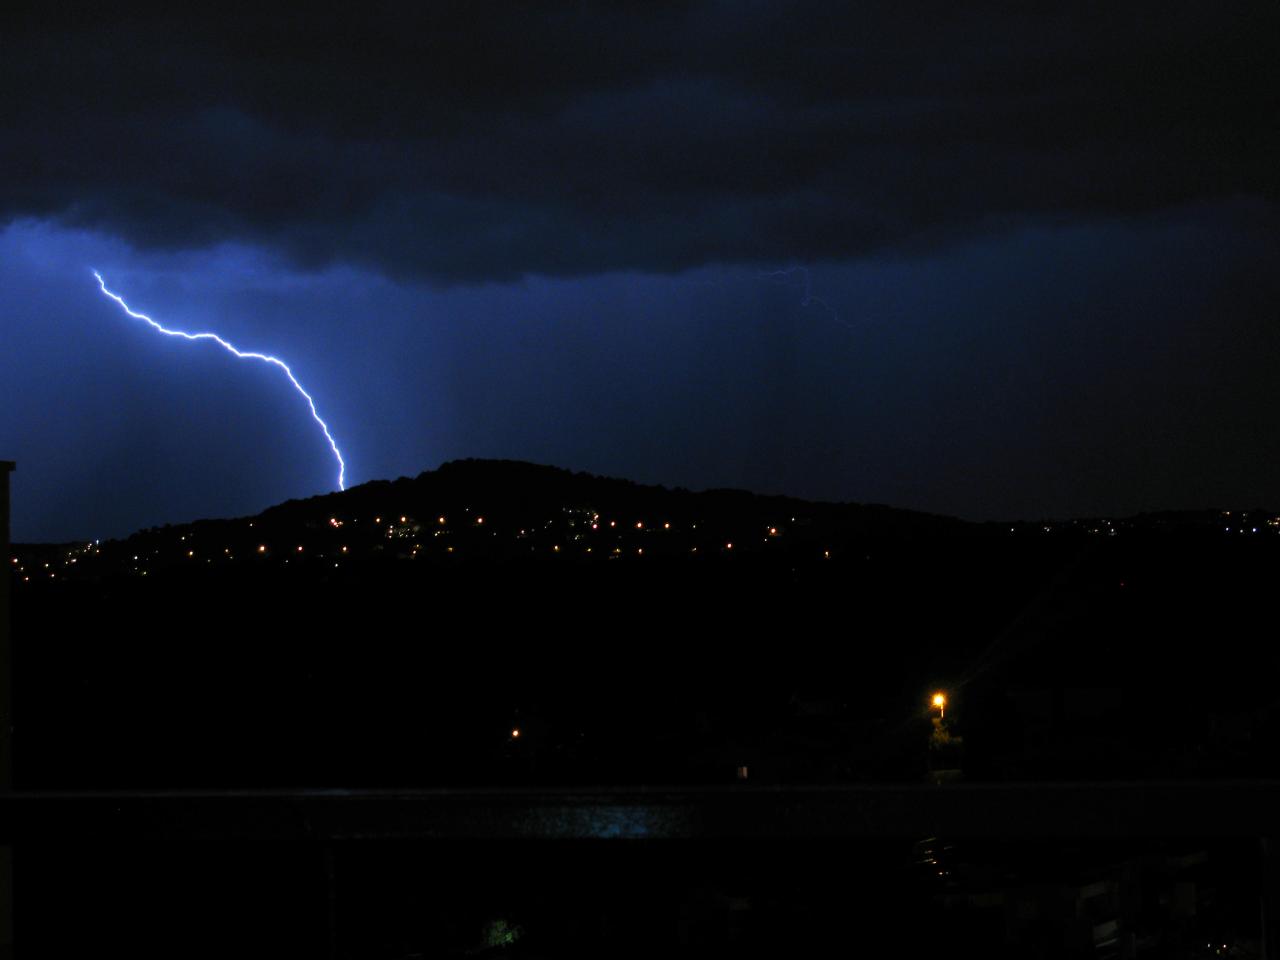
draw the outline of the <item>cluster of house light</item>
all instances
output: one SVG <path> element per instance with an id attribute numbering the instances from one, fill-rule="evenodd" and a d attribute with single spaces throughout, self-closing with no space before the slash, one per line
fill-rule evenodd
<path id="1" fill-rule="evenodd" d="M 546 539 L 547 532 L 563 527 L 572 543 L 552 542 L 547 549 L 554 554 L 567 553 L 571 544 L 578 544 L 581 554 L 594 554 L 599 544 L 584 544 L 585 528 L 597 533 L 602 529 L 620 532 L 619 527 L 630 527 L 638 533 L 670 533 L 674 528 L 669 519 L 653 525 L 642 519 L 620 524 L 618 519 L 603 520 L 599 512 L 580 508 L 564 508 L 567 520 L 545 520 L 539 529 L 524 527 L 513 533 L 518 540 L 536 535 Z M 288 564 L 289 558 L 308 554 L 334 562 L 336 568 L 343 557 L 350 555 L 351 545 L 343 544 L 335 547 L 309 548 L 304 543 L 293 543 L 282 549 L 267 542 L 260 542 L 245 549 L 262 559 L 278 555 Z M 423 549 L 420 539 L 425 526 L 406 513 L 385 523 L 382 516 L 372 517 L 373 528 L 380 531 L 382 540 L 414 540 L 407 556 L 415 559 Z M 235 561 L 239 552 L 231 546 L 215 547 L 211 550 L 197 550 L 195 532 L 187 532 L 178 537 L 178 560 L 212 564 L 214 560 Z M 147 576 L 150 567 L 160 562 L 164 554 L 161 547 L 131 555 L 127 568 L 135 575 Z M 87 552 L 99 557 L 102 551 L 98 541 L 68 552 L 61 565 L 69 567 Z M 451 533 L 446 515 L 436 515 L 431 533 L 433 538 L 448 537 Z M 359 524 L 359 518 L 345 519 L 335 515 L 328 517 L 325 525 L 332 531 L 342 530 L 350 524 Z M 783 536 L 782 527 L 769 523 L 759 535 L 765 544 Z M 16 573 L 29 583 L 30 573 L 18 557 L 13 557 Z M 609 544 L 604 551 L 611 559 L 624 554 L 624 546 Z M 477 514 L 465 524 L 473 529 L 486 526 L 485 515 Z M 727 538 L 720 548 L 725 552 L 735 551 L 738 542 Z M 639 557 L 645 556 L 645 547 L 634 544 L 626 550 Z M 48 562 L 41 572 L 52 578 L 58 574 Z M 456 546 L 446 543 L 445 552 L 453 555 Z M 689 553 L 698 554 L 699 546 L 689 547 Z M 821 553 L 826 560 L 831 558 L 831 550 Z M 699 525 L 693 522 L 688 529 L 695 532 Z M 493 529 L 492 536 L 499 537 L 499 532 Z M 470 508 L 464 508 L 464 513 L 470 514 Z"/>
<path id="2" fill-rule="evenodd" d="M 55 562 L 42 562 L 38 568 L 33 567 L 29 569 L 27 564 L 18 556 L 10 557 L 14 578 L 20 577 L 22 582 L 31 582 L 32 575 L 42 579 L 56 579 L 59 569 L 68 569 L 76 565 L 82 557 L 97 556 L 101 554 L 100 540 L 87 543 L 83 546 L 70 548 L 61 559 Z"/>

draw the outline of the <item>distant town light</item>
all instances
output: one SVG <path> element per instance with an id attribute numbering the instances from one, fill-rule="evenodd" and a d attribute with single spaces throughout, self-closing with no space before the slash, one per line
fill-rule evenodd
<path id="1" fill-rule="evenodd" d="M 513 728 L 511 732 L 511 738 L 516 739 L 520 738 L 521 732 L 519 728 Z"/>

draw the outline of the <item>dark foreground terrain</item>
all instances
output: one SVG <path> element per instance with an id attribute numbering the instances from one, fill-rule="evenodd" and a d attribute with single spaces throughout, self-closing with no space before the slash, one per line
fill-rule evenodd
<path id="1" fill-rule="evenodd" d="M 409 786 L 515 783 L 711 783 L 732 780 L 744 764 L 753 780 L 782 782 L 914 780 L 927 772 L 932 689 L 948 691 L 949 762 L 971 780 L 1273 775 L 1280 734 L 1273 596 L 1280 571 L 1280 526 L 1265 514 L 1206 514 L 1042 524 L 980 525 L 877 507 L 823 505 L 730 492 L 689 494 L 512 463 L 461 462 L 420 477 L 281 506 L 259 517 L 150 530 L 118 543 L 14 548 L 18 783 L 26 787 Z"/>
<path id="2" fill-rule="evenodd" d="M 934 836 L 927 816 L 873 840 L 820 826 L 792 839 L 757 828 L 662 838 L 622 831 L 491 836 L 426 828 L 392 839 L 281 832 L 274 839 L 140 834 L 43 836 L 17 849 L 29 926 L 56 956 L 77 945 L 129 942 L 138 953 L 383 956 L 713 952 L 939 951 L 954 943 L 1008 956 L 1261 956 L 1268 871 L 1261 826 L 1231 832 L 1232 794 L 1277 777 L 1280 715 L 1272 596 L 1280 569 L 1280 521 L 1263 511 L 981 525 L 878 507 L 818 504 L 732 492 L 669 491 L 516 463 L 460 462 L 419 477 L 280 506 L 256 517 L 147 530 L 120 542 L 14 548 L 15 780 L 32 797 L 59 791 L 279 790 L 287 821 L 303 788 L 541 789 L 577 802 L 601 785 L 761 791 L 885 784 L 944 791 L 1007 783 L 1199 781 L 1223 786 L 1193 822 L 1165 837 L 1073 839 L 1069 811 L 1018 835 Z M 945 719 L 927 705 L 934 689 L 948 693 Z"/>

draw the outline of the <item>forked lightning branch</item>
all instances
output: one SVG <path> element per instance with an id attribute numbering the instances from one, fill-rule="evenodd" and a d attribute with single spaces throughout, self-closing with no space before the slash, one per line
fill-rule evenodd
<path id="1" fill-rule="evenodd" d="M 282 371 L 296 391 L 305 399 L 312 417 L 319 426 L 338 464 L 337 484 L 339 489 L 345 490 L 345 463 L 338 447 L 326 423 L 319 415 L 313 397 L 305 390 L 286 363 L 276 357 L 256 352 L 240 350 L 218 335 L 211 332 L 190 333 L 166 328 L 147 315 L 132 310 L 121 296 L 108 289 L 100 273 L 94 269 L 93 274 L 97 280 L 102 293 L 117 303 L 132 318 L 144 321 L 159 333 L 192 341 L 205 340 L 212 341 L 239 359 L 256 360 L 276 367 Z"/>

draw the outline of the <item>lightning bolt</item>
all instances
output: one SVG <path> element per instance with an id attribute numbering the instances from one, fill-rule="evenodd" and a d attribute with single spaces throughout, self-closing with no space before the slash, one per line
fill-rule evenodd
<path id="1" fill-rule="evenodd" d="M 770 271 L 758 274 L 759 279 L 788 284 L 794 283 L 794 277 L 800 275 L 802 296 L 800 303 L 801 308 L 807 308 L 815 304 L 826 310 L 835 321 L 852 328 L 852 324 L 843 319 L 835 308 L 827 301 L 813 294 L 811 277 L 808 269 L 802 265 L 788 268 Z"/>
<path id="2" fill-rule="evenodd" d="M 282 371 L 297 392 L 306 400 L 312 417 L 319 426 L 338 464 L 339 471 L 337 481 L 340 490 L 345 490 L 345 463 L 338 447 L 326 423 L 319 415 L 313 397 L 305 390 L 286 363 L 276 357 L 256 352 L 242 351 L 216 334 L 209 332 L 190 333 L 166 328 L 147 315 L 132 310 L 121 296 L 108 289 L 100 273 L 94 269 L 93 274 L 105 296 L 113 300 L 132 318 L 144 321 L 159 333 L 192 341 L 211 340 L 239 359 L 257 360 L 276 367 Z"/>

